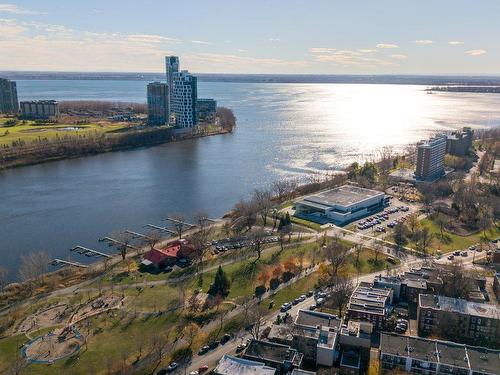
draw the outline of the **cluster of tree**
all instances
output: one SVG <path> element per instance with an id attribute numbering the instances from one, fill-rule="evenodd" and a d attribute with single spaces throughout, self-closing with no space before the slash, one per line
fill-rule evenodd
<path id="1" fill-rule="evenodd" d="M 107 134 L 95 132 L 85 134 L 57 136 L 51 139 L 45 138 L 35 139 L 29 142 L 23 140 L 19 140 L 12 142 L 11 146 L 4 145 L 0 150 L 0 168 L 37 163 L 58 158 L 72 157 L 131 148 L 148 145 L 154 145 L 168 142 L 174 139 L 172 130 L 168 128 L 151 128 L 111 134 Z"/>
<path id="2" fill-rule="evenodd" d="M 230 282 L 227 276 L 221 266 L 219 266 L 215 275 L 214 280 L 209 289 L 208 292 L 211 296 L 220 296 L 224 298 L 229 294 L 230 288 Z"/>
<path id="3" fill-rule="evenodd" d="M 59 110 L 64 113 L 73 112 L 79 112 L 83 111 L 107 113 L 124 112 L 124 111 L 138 113 L 147 113 L 147 103 L 122 102 L 104 101 L 80 100 L 75 101 L 63 101 L 59 102 Z"/>
<path id="4" fill-rule="evenodd" d="M 365 162 L 362 166 L 355 162 L 348 167 L 346 171 L 350 180 L 355 181 L 361 185 L 367 187 L 371 187 L 375 185 L 378 173 L 376 165 L 372 162 Z"/>
<path id="5" fill-rule="evenodd" d="M 216 111 L 216 115 L 218 119 L 219 125 L 224 129 L 230 132 L 235 128 L 236 124 L 236 118 L 232 110 L 228 108 L 224 107 L 217 107 Z"/>
<path id="6" fill-rule="evenodd" d="M 454 298 L 468 299 L 469 293 L 475 290 L 475 279 L 474 281 L 475 274 L 466 269 L 460 261 L 453 261 L 450 265 L 444 266 L 440 266 L 438 269 L 438 275 L 442 283 L 438 294 Z"/>
<path id="7" fill-rule="evenodd" d="M 414 214 L 409 216 L 406 223 L 402 222 L 398 223 L 394 228 L 393 236 L 394 242 L 399 250 L 408 244 L 409 240 L 412 240 L 416 245 L 416 249 L 421 252 L 425 256 L 429 255 L 430 247 L 435 235 L 430 231 L 428 227 L 421 226 L 416 215 Z"/>
<path id="8" fill-rule="evenodd" d="M 486 231 L 492 224 L 494 219 L 498 213 L 499 201 L 499 197 L 492 194 L 488 188 L 477 183 L 475 176 L 471 177 L 470 181 L 462 180 L 457 181 L 454 187 L 453 202 L 452 206 L 457 212 L 459 219 L 468 227 L 472 229 L 482 229 L 486 237 Z"/>
<path id="9" fill-rule="evenodd" d="M 267 285 L 269 285 L 269 289 L 275 290 L 281 283 L 290 281 L 294 277 L 302 272 L 304 266 L 303 261 L 304 261 L 303 257 L 295 258 L 297 257 L 290 257 L 283 262 L 277 264 L 272 267 L 266 267 L 260 272 L 257 278 L 259 285 L 255 289 L 255 296 L 258 297 L 262 296 L 267 290 Z"/>
<path id="10" fill-rule="evenodd" d="M 344 309 L 347 304 L 354 289 L 354 286 L 351 279 L 339 272 L 341 268 L 345 263 L 347 261 L 350 249 L 342 242 L 338 236 L 335 236 L 322 247 L 327 261 L 320 266 L 319 273 L 318 287 L 330 287 L 330 298 L 327 299 L 326 304 L 338 310 L 340 316 L 342 316 Z"/>

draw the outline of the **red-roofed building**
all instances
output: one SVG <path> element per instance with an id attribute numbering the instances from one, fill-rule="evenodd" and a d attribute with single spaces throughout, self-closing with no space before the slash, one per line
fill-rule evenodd
<path id="1" fill-rule="evenodd" d="M 143 265 L 148 266 L 153 266 L 157 268 L 162 268 L 173 265 L 180 259 L 191 259 L 194 254 L 194 249 L 188 241 L 184 239 L 181 239 L 176 241 L 169 243 L 167 247 L 161 248 L 155 248 L 147 252 L 142 263 Z"/>

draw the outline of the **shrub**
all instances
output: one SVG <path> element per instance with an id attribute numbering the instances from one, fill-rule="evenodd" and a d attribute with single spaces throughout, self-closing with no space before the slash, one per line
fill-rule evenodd
<path id="1" fill-rule="evenodd" d="M 255 288 L 255 296 L 258 297 L 262 296 L 266 291 L 266 287 L 264 285 L 260 285 Z"/>
<path id="2" fill-rule="evenodd" d="M 287 271 L 285 273 L 284 271 L 282 278 L 283 276 L 283 281 L 286 282 L 287 282 L 295 276 L 294 273 Z"/>
<path id="3" fill-rule="evenodd" d="M 280 285 L 281 281 L 277 278 L 273 278 L 272 280 L 271 278 L 269 285 L 270 283 L 270 289 L 275 289 Z"/>

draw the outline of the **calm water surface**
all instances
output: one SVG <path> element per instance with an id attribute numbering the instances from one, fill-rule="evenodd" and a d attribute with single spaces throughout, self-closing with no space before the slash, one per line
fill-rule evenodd
<path id="1" fill-rule="evenodd" d="M 12 269 L 10 277 L 15 277 L 20 255 L 43 248 L 55 257 L 67 258 L 69 248 L 78 244 L 102 249 L 96 238 L 127 228 L 138 230 L 146 223 L 159 223 L 167 213 L 182 212 L 189 216 L 201 208 L 218 217 L 231 208 L 238 199 L 246 197 L 255 188 L 269 183 L 279 178 L 296 177 L 338 169 L 355 160 L 369 159 L 383 146 L 392 145 L 396 150 L 438 131 L 454 129 L 462 126 L 487 127 L 500 125 L 500 95 L 447 93 L 427 95 L 424 86 L 340 84 L 285 84 L 201 82 L 199 86 L 200 97 L 215 97 L 221 105 L 232 107 L 238 119 L 238 127 L 233 134 L 128 151 L 111 153 L 8 170 L 0 173 L 0 264 Z M 32 80 L 18 82 L 19 99 L 101 99 L 145 102 L 145 81 L 94 81 Z"/>

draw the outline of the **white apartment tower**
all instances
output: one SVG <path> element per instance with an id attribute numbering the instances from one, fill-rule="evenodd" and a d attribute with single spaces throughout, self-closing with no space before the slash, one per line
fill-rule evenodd
<path id="1" fill-rule="evenodd" d="M 185 70 L 178 73 L 173 74 L 173 82 L 171 100 L 171 112 L 175 119 L 174 126 L 181 128 L 190 128 L 197 125 L 197 112 L 196 108 L 197 104 L 197 78 L 189 73 L 189 72 Z"/>

